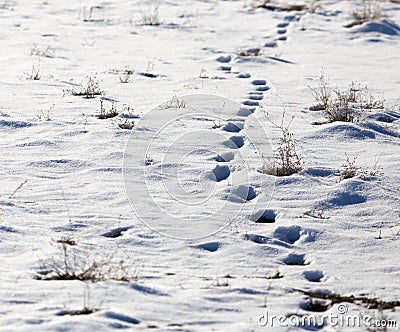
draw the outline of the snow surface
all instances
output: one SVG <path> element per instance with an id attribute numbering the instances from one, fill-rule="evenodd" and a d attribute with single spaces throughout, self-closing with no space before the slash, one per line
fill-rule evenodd
<path id="1" fill-rule="evenodd" d="M 249 1 L 195 0 L 160 1 L 158 26 L 141 25 L 141 20 L 155 7 L 155 1 L 44 1 L 11 0 L 0 2 L 0 124 L 1 142 L 0 211 L 0 331 L 104 331 L 122 329 L 168 331 L 219 331 L 314 330 L 313 326 L 265 327 L 258 324 L 260 314 L 300 315 L 321 313 L 307 311 L 307 296 L 293 289 L 327 291 L 348 296 L 367 296 L 391 302 L 400 298 L 400 186 L 400 121 L 399 4 L 382 2 L 383 19 L 346 28 L 361 1 L 324 1 L 316 13 L 272 11 L 251 8 Z M 345 88 L 355 80 L 377 95 L 384 93 L 386 109 L 370 111 L 358 124 L 338 122 L 314 125 L 325 118 L 321 112 L 309 110 L 315 103 L 309 86 L 316 87 L 322 67 L 332 87 Z M 81 260 L 111 255 L 130 264 L 135 279 L 128 282 L 109 280 L 93 283 L 74 280 L 39 280 L 42 262 L 63 261 L 59 238 L 76 240 L 70 255 Z M 270 158 L 279 143 L 280 132 L 272 123 L 280 123 L 283 112 L 290 124 L 306 168 L 290 177 L 276 177 L 259 173 L 263 158 Z M 338 171 L 346 160 L 346 153 L 365 169 L 380 168 L 375 176 L 341 180 Z M 92 99 L 69 95 L 66 90 L 86 85 L 86 76 L 97 76 L 104 94 Z M 207 116 L 185 116 L 200 93 L 208 96 Z M 98 119 L 101 98 L 107 110 L 114 101 L 117 108 L 130 107 L 114 119 Z M 349 313 L 379 316 L 378 311 L 347 302 Z M 176 110 L 169 109 L 167 100 L 176 95 L 189 106 Z M 174 120 L 158 137 L 150 131 L 164 123 L 163 112 Z M 67 311 L 85 307 L 100 309 L 89 315 L 62 315 Z M 317 328 L 322 331 L 362 331 L 366 328 L 333 327 L 326 324 Z M 400 321 L 398 310 L 384 310 L 385 318 Z M 134 131 L 120 129 L 118 123 L 135 120 Z M 33 66 L 40 69 L 40 80 L 29 79 Z M 124 84 L 126 66 L 135 71 Z M 338 303 L 323 313 L 337 313 Z M 229 108 L 217 103 L 230 99 Z M 195 199 L 212 197 L 203 204 Z M 177 203 L 171 200 L 171 193 L 181 200 Z M 278 272 L 284 277 L 271 279 Z"/>

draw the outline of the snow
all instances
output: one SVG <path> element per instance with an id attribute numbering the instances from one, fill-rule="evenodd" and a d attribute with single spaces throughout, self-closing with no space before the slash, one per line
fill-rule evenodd
<path id="1" fill-rule="evenodd" d="M 392 302 L 400 298 L 400 271 L 398 254 L 400 247 L 400 158 L 399 3 L 381 2 L 383 18 L 347 28 L 352 12 L 362 7 L 362 1 L 325 1 L 314 13 L 306 10 L 289 12 L 252 8 L 249 1 L 218 0 L 162 1 L 159 6 L 159 25 L 141 25 L 143 17 L 151 13 L 157 1 L 128 1 L 86 2 L 9 0 L 0 5 L 0 131 L 1 135 L 0 206 L 0 331 L 106 331 L 119 329 L 173 331 L 341 330 L 326 323 L 316 329 L 312 326 L 264 327 L 258 318 L 266 312 L 277 315 L 337 314 L 339 305 L 346 304 L 349 314 L 379 317 L 379 312 L 357 303 L 332 303 L 322 313 L 310 310 L 307 296 L 297 290 L 370 297 Z M 384 96 L 385 108 L 368 111 L 359 123 L 326 122 L 322 112 L 309 109 L 316 104 L 310 89 L 317 87 L 322 67 L 331 87 L 345 90 L 353 80 L 367 87 L 373 96 Z M 73 239 L 77 245 L 67 245 L 69 258 L 79 263 L 109 259 L 109 268 L 126 274 L 129 281 L 106 278 L 97 282 L 74 280 L 40 280 L 42 263 L 63 262 L 61 239 Z M 297 150 L 306 164 L 303 170 L 285 178 L 260 173 L 263 162 L 272 162 L 282 134 L 278 127 L 283 115 L 295 137 Z M 103 95 L 88 99 L 65 92 L 85 85 L 89 76 L 98 80 Z M 361 170 L 377 172 L 342 180 L 339 171 L 349 156 Z M 100 99 L 108 110 L 114 102 L 120 114 L 113 119 L 99 119 Z M 382 312 L 400 326 L 399 307 Z M 65 313 L 87 307 L 95 312 L 78 316 Z M 133 130 L 119 128 L 126 121 L 136 124 Z M 39 69 L 39 80 L 32 80 L 32 71 Z M 367 329 L 342 327 L 343 331 L 362 331 Z M 129 268 L 119 271 L 121 261 Z"/>

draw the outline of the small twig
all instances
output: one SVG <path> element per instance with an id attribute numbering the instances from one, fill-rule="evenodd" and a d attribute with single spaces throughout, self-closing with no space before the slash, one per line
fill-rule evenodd
<path id="1" fill-rule="evenodd" d="M 29 181 L 27 179 L 21 183 L 8 198 L 9 199 L 11 199 L 17 192 L 18 191 Z"/>

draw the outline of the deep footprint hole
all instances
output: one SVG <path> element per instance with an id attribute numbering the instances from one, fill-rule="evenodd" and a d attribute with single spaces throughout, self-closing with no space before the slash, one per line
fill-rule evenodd
<path id="1" fill-rule="evenodd" d="M 325 312 L 330 309 L 332 305 L 331 301 L 324 300 L 320 299 L 308 299 L 310 300 L 300 303 L 300 308 L 306 311 L 315 312 Z"/>
<path id="2" fill-rule="evenodd" d="M 244 138 L 241 136 L 234 136 L 229 139 L 229 140 L 224 143 L 224 145 L 232 149 L 238 149 L 242 147 L 243 147 L 244 143 Z"/>
<path id="3" fill-rule="evenodd" d="M 234 133 L 239 132 L 243 129 L 244 125 L 243 123 L 237 122 L 228 122 L 223 128 L 224 131 L 230 132 Z"/>
<path id="4" fill-rule="evenodd" d="M 287 257 L 283 259 L 283 263 L 284 263 L 287 265 L 297 265 L 302 266 L 311 264 L 309 263 L 311 262 L 307 259 L 305 254 L 298 254 L 290 253 Z"/>
<path id="5" fill-rule="evenodd" d="M 231 195 L 231 201 L 240 202 L 245 202 L 250 201 L 257 197 L 257 194 L 253 187 L 248 185 L 240 185 L 235 188 L 231 189 L 230 193 Z"/>
<path id="6" fill-rule="evenodd" d="M 215 179 L 218 182 L 222 181 L 226 179 L 230 176 L 230 170 L 228 166 L 224 165 L 217 165 L 213 170 L 212 172 Z"/>
<path id="7" fill-rule="evenodd" d="M 275 223 L 277 215 L 276 214 L 273 210 L 269 209 L 265 209 L 267 210 L 257 212 L 257 213 L 252 216 L 251 219 L 253 221 L 256 223 Z"/>
<path id="8" fill-rule="evenodd" d="M 215 252 L 219 250 L 221 246 L 221 243 L 217 242 L 208 242 L 206 243 L 200 244 L 196 246 L 199 250 L 200 249 L 210 252 Z"/>
<path id="9" fill-rule="evenodd" d="M 258 79 L 256 80 L 255 80 L 251 83 L 254 85 L 258 86 L 262 85 L 266 85 L 266 81 L 262 79 Z"/>
<path id="10" fill-rule="evenodd" d="M 304 271 L 303 273 L 303 277 L 304 275 L 305 279 L 311 282 L 321 282 L 324 277 L 324 273 L 322 271 L 316 270 L 312 270 L 308 271 Z"/>
<path id="11" fill-rule="evenodd" d="M 274 233 L 274 237 L 280 240 L 290 244 L 293 244 L 300 239 L 301 235 L 301 227 L 296 225 L 293 225 L 288 227 L 282 226 L 277 228 Z"/>
<path id="12" fill-rule="evenodd" d="M 215 159 L 218 162 L 228 162 L 234 159 L 234 153 L 232 152 L 223 152 L 225 153 L 218 154 Z"/>

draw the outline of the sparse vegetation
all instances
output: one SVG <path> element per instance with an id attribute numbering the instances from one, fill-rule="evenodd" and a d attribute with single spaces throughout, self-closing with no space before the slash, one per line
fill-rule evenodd
<path id="1" fill-rule="evenodd" d="M 86 6 L 82 6 L 81 13 L 80 12 L 81 18 L 84 22 L 103 22 L 104 20 L 104 14 L 103 7 L 101 6 L 90 6 L 88 10 Z"/>
<path id="2" fill-rule="evenodd" d="M 41 80 L 40 69 L 41 61 L 39 56 L 37 64 L 33 64 L 32 67 L 31 71 L 28 75 L 27 73 L 27 79 L 34 80 Z"/>
<path id="3" fill-rule="evenodd" d="M 373 109 L 380 109 L 384 108 L 384 101 L 383 97 L 374 97 L 369 91 L 367 86 L 363 87 L 359 84 L 352 82 L 347 89 L 343 90 L 335 89 L 333 90 L 329 88 L 327 80 L 322 72 L 319 78 L 319 86 L 316 88 L 310 88 L 317 104 L 309 109 L 314 110 L 321 110 L 329 122 L 339 121 L 350 122 L 359 122 L 364 114 L 364 113 Z"/>
<path id="4" fill-rule="evenodd" d="M 69 235 L 65 235 L 60 238 L 61 239 L 56 240 L 57 244 L 58 243 L 64 244 L 72 246 L 77 244 L 75 240 L 70 236 Z"/>
<path id="5" fill-rule="evenodd" d="M 369 170 L 359 167 L 356 165 L 356 161 L 357 157 L 351 158 L 346 154 L 346 161 L 342 166 L 341 170 L 340 171 L 340 181 L 344 181 L 343 180 L 352 178 L 357 177 L 363 178 L 376 176 L 379 172 L 379 168 L 377 164 L 377 162 L 371 170 Z"/>
<path id="6" fill-rule="evenodd" d="M 70 316 L 85 315 L 91 314 L 100 310 L 100 309 L 91 306 L 90 303 L 90 287 L 89 282 L 91 281 L 84 281 L 83 286 L 83 304 L 82 309 L 68 310 L 64 310 L 58 313 L 59 316 L 70 315 Z"/>
<path id="7" fill-rule="evenodd" d="M 154 73 L 154 61 L 152 59 L 148 59 L 147 67 L 145 72 L 141 72 L 140 75 L 150 78 L 156 78 L 160 75 Z"/>
<path id="8" fill-rule="evenodd" d="M 164 109 L 177 108 L 175 109 L 185 108 L 186 106 L 186 104 L 184 100 L 183 99 L 179 99 L 176 93 L 175 93 L 171 100 L 168 101 L 161 106 Z"/>
<path id="9" fill-rule="evenodd" d="M 60 258 L 51 257 L 50 259 L 42 260 L 40 265 L 39 276 L 39 280 L 74 280 L 96 282 L 108 280 L 127 281 L 138 279 L 138 265 L 129 264 L 122 259 L 118 259 L 111 255 L 100 257 L 91 258 L 88 252 L 82 252 L 77 249 L 73 249 L 70 239 L 66 238 L 56 242 L 61 248 Z"/>
<path id="10" fill-rule="evenodd" d="M 119 122 L 118 123 L 118 127 L 122 129 L 128 130 L 132 130 L 135 126 L 135 121 L 129 120 L 130 119 L 127 119 L 123 120 Z"/>
<path id="11" fill-rule="evenodd" d="M 62 312 L 58 313 L 59 316 L 70 315 L 68 316 L 86 315 L 91 314 L 95 312 L 99 311 L 99 309 L 93 308 L 83 307 L 82 309 L 72 310 L 60 311 Z"/>
<path id="12" fill-rule="evenodd" d="M 314 98 L 317 103 L 318 104 L 314 106 L 313 105 L 312 110 L 327 110 L 331 102 L 331 97 L 332 93 L 330 89 L 329 90 L 329 85 L 324 73 L 323 69 L 319 77 L 319 86 L 316 88 L 311 88 L 309 85 L 309 88 L 311 91 Z"/>
<path id="13" fill-rule="evenodd" d="M 37 111 L 37 117 L 39 121 L 49 121 L 51 120 L 50 115 L 54 110 L 54 105 L 51 106 L 51 107 L 45 110 L 42 109 Z"/>
<path id="14" fill-rule="evenodd" d="M 64 89 L 64 94 L 69 94 L 75 96 L 82 96 L 85 98 L 90 99 L 103 94 L 103 92 L 100 88 L 100 84 L 96 77 L 94 76 L 91 76 L 87 77 L 87 82 L 85 87 L 81 87 L 80 91 L 73 88 L 71 89 Z"/>
<path id="15" fill-rule="evenodd" d="M 328 199 L 324 200 L 326 201 L 320 202 L 318 206 L 307 211 L 300 216 L 300 218 L 308 217 L 320 219 L 328 219 L 330 218 L 326 216 L 325 213 L 328 207 Z"/>
<path id="16" fill-rule="evenodd" d="M 353 296 L 355 295 L 346 296 L 334 293 L 328 293 L 317 291 L 307 291 L 299 289 L 292 289 L 309 297 L 309 299 L 319 299 L 326 300 L 330 301 L 331 305 L 343 303 L 353 303 L 358 305 L 362 305 L 370 309 L 386 310 L 393 309 L 400 306 L 400 301 L 385 301 L 381 299 L 374 298 L 366 296 Z"/>
<path id="17" fill-rule="evenodd" d="M 144 14 L 140 23 L 143 25 L 156 26 L 163 24 L 159 17 L 159 11 L 162 0 L 152 0 L 152 3 L 148 9 L 148 13 Z"/>
<path id="18" fill-rule="evenodd" d="M 33 55 L 41 57 L 54 58 L 55 56 L 55 49 L 49 46 L 44 46 L 46 47 L 41 48 L 36 44 L 35 44 L 31 47 L 30 51 L 30 55 Z"/>
<path id="19" fill-rule="evenodd" d="M 352 15 L 356 19 L 345 27 L 350 27 L 371 21 L 378 20 L 382 17 L 382 13 L 379 1 L 375 0 L 363 0 L 361 8 L 357 10 L 353 11 Z"/>
<path id="20" fill-rule="evenodd" d="M 206 70 L 204 69 L 206 68 L 202 68 L 202 69 L 199 75 L 199 78 L 204 79 L 208 79 L 209 77 Z"/>
<path id="21" fill-rule="evenodd" d="M 146 155 L 145 160 L 144 162 L 145 166 L 153 165 L 155 161 L 154 160 L 150 155 Z"/>
<path id="22" fill-rule="evenodd" d="M 279 125 L 273 124 L 280 129 L 282 136 L 279 141 L 279 146 L 275 153 L 275 161 L 271 164 L 264 163 L 261 169 L 261 173 L 277 176 L 289 176 L 293 174 L 297 173 L 303 169 L 304 162 L 297 152 L 296 148 L 296 144 L 293 133 L 290 132 L 289 129 L 291 122 L 285 126 L 284 123 L 284 114 L 282 117 L 282 123 Z"/>
<path id="23" fill-rule="evenodd" d="M 111 71 L 111 73 L 116 74 L 120 74 L 119 79 L 121 83 L 130 83 L 131 81 L 132 76 L 135 74 L 135 71 L 128 66 L 127 66 L 123 69 L 125 70 L 117 70 L 115 69 Z"/>
<path id="24" fill-rule="evenodd" d="M 240 56 L 245 57 L 254 56 L 258 56 L 262 54 L 262 52 L 260 48 L 250 48 L 245 50 L 240 50 L 236 53 Z"/>
<path id="25" fill-rule="evenodd" d="M 101 119 L 106 119 L 113 118 L 119 115 L 119 113 L 116 107 L 115 103 L 112 103 L 110 108 L 107 110 L 105 109 L 103 100 L 100 100 L 100 108 L 98 118 Z"/>
<path id="26" fill-rule="evenodd" d="M 276 1 L 270 0 L 264 0 L 264 1 L 260 3 L 256 3 L 251 6 L 254 8 L 263 8 L 268 10 L 277 11 L 301 11 L 307 8 L 307 5 L 303 4 L 300 4 L 276 3 Z"/>
<path id="27" fill-rule="evenodd" d="M 106 109 L 104 105 L 104 101 L 100 99 L 100 108 L 98 118 L 101 119 L 111 119 L 116 117 L 122 113 L 126 113 L 124 115 L 125 119 L 123 119 L 116 121 L 117 126 L 122 129 L 132 130 L 133 129 L 135 125 L 135 121 L 128 119 L 133 116 L 131 112 L 131 108 L 127 105 L 123 105 L 122 110 L 119 110 L 115 102 L 111 103 L 110 109 Z"/>

